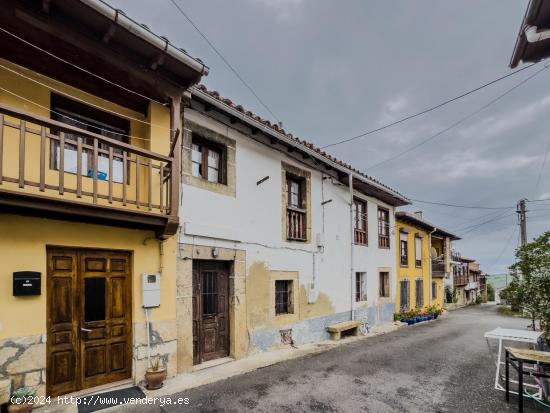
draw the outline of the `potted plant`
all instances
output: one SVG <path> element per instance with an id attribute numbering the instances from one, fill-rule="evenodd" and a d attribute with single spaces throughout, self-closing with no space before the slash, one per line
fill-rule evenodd
<path id="1" fill-rule="evenodd" d="M 429 314 L 435 319 L 439 318 L 438 317 L 442 312 L 442 310 L 438 305 L 434 304 L 428 308 Z"/>
<path id="2" fill-rule="evenodd" d="M 151 360 L 149 369 L 146 370 L 145 377 L 146 385 L 147 389 L 152 390 L 158 389 L 162 387 L 163 383 L 167 376 L 166 366 L 161 366 L 161 361 L 159 357 L 155 357 L 155 358 Z"/>
<path id="3" fill-rule="evenodd" d="M 36 392 L 33 388 L 29 387 L 20 387 L 15 390 L 12 394 L 8 408 L 8 413 L 26 413 L 32 411 L 33 403 Z"/>

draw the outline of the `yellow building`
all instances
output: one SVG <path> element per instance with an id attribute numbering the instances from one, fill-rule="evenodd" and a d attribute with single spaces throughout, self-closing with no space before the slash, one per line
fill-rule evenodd
<path id="1" fill-rule="evenodd" d="M 437 227 L 423 219 L 421 212 L 417 212 L 413 215 L 402 211 L 396 213 L 396 218 L 397 266 L 396 313 L 414 309 L 425 310 L 432 305 L 437 305 L 442 309 L 444 301 L 445 279 L 450 279 L 451 266 L 450 254 L 452 241 L 459 239 L 456 235 Z"/>
<path id="2" fill-rule="evenodd" d="M 22 385 L 36 387 L 39 394 L 59 395 L 115 382 L 141 382 L 150 354 L 161 356 L 170 376 L 177 371 L 176 282 L 176 262 L 179 198 L 181 108 L 186 89 L 208 71 L 202 63 L 98 0 L 69 0 L 62 2 L 4 2 L 0 14 L 0 47 L 4 58 L 0 60 L 0 263 L 0 404 L 5 403 L 10 391 Z M 144 297 L 142 285 L 152 286 L 151 298 Z"/>

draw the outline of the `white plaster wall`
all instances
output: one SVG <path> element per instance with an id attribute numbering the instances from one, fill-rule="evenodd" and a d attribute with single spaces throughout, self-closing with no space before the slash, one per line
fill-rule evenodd
<path id="1" fill-rule="evenodd" d="M 186 108 L 185 117 L 193 121 L 236 140 L 236 197 L 227 196 L 185 184 L 182 185 L 182 204 L 180 208 L 180 220 L 183 227 L 179 243 L 245 249 L 248 268 L 256 262 L 266 263 L 270 270 L 283 271 L 299 271 L 299 284 L 306 285 L 313 280 L 313 257 L 315 252 L 315 283 L 317 293 L 322 292 L 328 295 L 337 312 L 349 311 L 351 304 L 351 230 L 349 206 L 350 197 L 348 187 L 334 184 L 329 179 L 323 180 L 324 173 L 307 166 L 289 155 L 257 142 L 243 134 L 201 113 Z M 375 306 L 378 302 L 378 267 L 391 267 L 391 301 L 395 296 L 395 268 L 394 211 L 392 207 L 372 198 L 367 198 L 368 212 L 369 246 L 354 246 L 354 270 L 367 272 L 368 302 L 361 305 Z M 311 172 L 312 237 L 310 243 L 290 242 L 283 240 L 281 193 L 281 161 Z M 378 249 L 377 208 L 378 204 L 390 209 L 390 249 Z M 316 245 L 317 234 L 324 234 L 325 249 L 321 252 Z M 270 178 L 259 186 L 255 183 L 266 176 Z M 322 200 L 333 200 L 322 207 Z"/>

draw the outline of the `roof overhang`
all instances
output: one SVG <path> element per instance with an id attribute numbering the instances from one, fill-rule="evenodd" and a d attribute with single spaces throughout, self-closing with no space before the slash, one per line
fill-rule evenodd
<path id="1" fill-rule="evenodd" d="M 192 99 L 197 99 L 211 108 L 215 108 L 231 119 L 231 122 L 237 121 L 241 122 L 252 129 L 251 137 L 265 144 L 265 136 L 270 145 L 282 145 L 288 148 L 288 152 L 300 154 L 303 159 L 310 159 L 319 169 L 332 170 L 336 171 L 340 182 L 349 186 L 349 176 L 352 176 L 354 189 L 364 194 L 378 199 L 394 207 L 407 205 L 411 203 L 407 198 L 373 179 L 370 179 L 354 170 L 343 165 L 336 161 L 325 156 L 313 147 L 307 146 L 290 137 L 283 133 L 279 132 L 256 119 L 246 114 L 223 102 L 197 87 L 191 87 Z M 260 135 L 264 136 L 263 140 Z"/>
<path id="2" fill-rule="evenodd" d="M 202 76 L 208 73 L 208 68 L 200 61 L 189 56 L 182 49 L 178 49 L 166 39 L 160 37 L 100 0 L 65 0 L 61 1 L 3 0 L 0 12 L 0 57 L 95 95 L 141 112 L 146 111 L 150 100 L 166 103 L 174 96 L 181 96 L 183 90 L 198 82 Z M 100 80 L 98 76 L 110 81 Z"/>
<path id="3" fill-rule="evenodd" d="M 433 232 L 432 236 L 438 236 L 444 238 L 449 238 L 454 241 L 455 240 L 460 240 L 461 238 L 456 235 L 437 226 L 423 219 L 421 219 L 404 211 L 399 211 L 395 213 L 396 220 L 405 223 L 418 227 L 425 230 L 429 232 Z"/>
<path id="4" fill-rule="evenodd" d="M 527 63 L 530 62 L 537 62 L 550 56 L 550 38 L 534 42 L 529 42 L 525 33 L 526 29 L 534 26 L 539 31 L 550 29 L 550 2 L 541 0 L 530 0 L 521 24 L 510 63 L 510 68 L 515 68 L 521 62 Z"/>

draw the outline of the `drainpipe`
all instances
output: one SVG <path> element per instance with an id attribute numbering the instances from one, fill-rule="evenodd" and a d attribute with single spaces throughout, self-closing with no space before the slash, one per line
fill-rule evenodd
<path id="1" fill-rule="evenodd" d="M 355 284 L 354 279 L 354 219 L 354 213 L 353 209 L 354 207 L 353 184 L 353 176 L 350 172 L 349 177 L 350 205 L 350 263 L 350 302 L 351 320 L 355 320 L 354 299 L 354 288 Z"/>
<path id="2" fill-rule="evenodd" d="M 533 43 L 548 39 L 550 38 L 550 30 L 544 30 L 538 31 L 538 30 L 537 26 L 527 26 L 524 31 L 526 39 L 529 43 Z"/>
<path id="3" fill-rule="evenodd" d="M 433 297 L 432 284 L 433 280 L 432 273 L 433 268 L 432 267 L 431 249 L 432 247 L 432 234 L 438 230 L 435 226 L 434 228 L 429 234 L 429 239 L 428 237 L 429 245 L 429 252 L 430 250 L 429 259 L 429 292 L 430 290 L 429 297 L 429 304 L 431 307 L 432 303 L 432 295 Z"/>

